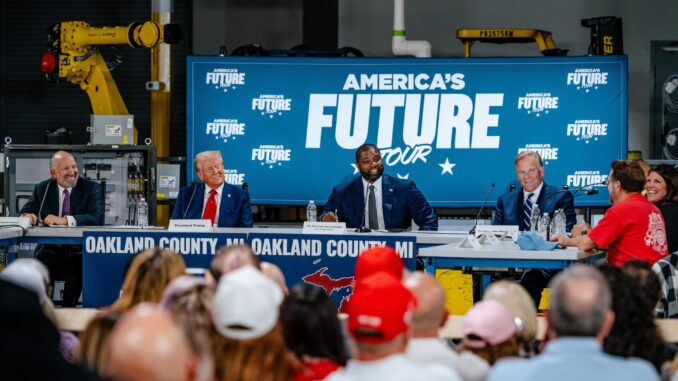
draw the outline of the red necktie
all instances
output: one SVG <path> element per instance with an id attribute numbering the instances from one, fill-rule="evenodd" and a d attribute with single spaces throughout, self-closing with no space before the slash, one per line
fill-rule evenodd
<path id="1" fill-rule="evenodd" d="M 204 212 L 202 218 L 211 220 L 213 226 L 214 225 L 217 208 L 217 203 L 216 199 L 217 191 L 214 189 L 210 190 L 210 195 L 205 206 Z"/>

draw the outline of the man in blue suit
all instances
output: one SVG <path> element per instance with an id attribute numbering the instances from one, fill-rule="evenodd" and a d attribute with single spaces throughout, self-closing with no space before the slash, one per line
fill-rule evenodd
<path id="1" fill-rule="evenodd" d="M 355 152 L 355 164 L 362 175 L 334 188 L 325 206 L 321 220 L 327 222 L 345 221 L 348 228 L 357 228 L 366 227 L 372 230 L 398 230 L 411 228 L 411 220 L 414 220 L 421 230 L 438 230 L 438 224 L 436 215 L 424 196 L 418 189 L 414 182 L 399 179 L 383 174 L 384 168 L 379 148 L 371 144 L 362 144 Z"/>
<path id="2" fill-rule="evenodd" d="M 244 190 L 226 183 L 222 156 L 220 151 L 205 151 L 197 154 L 194 160 L 194 168 L 201 183 L 194 183 L 181 189 L 170 219 L 211 219 L 213 226 L 220 227 L 253 227 L 253 222 L 249 194 Z"/>
<path id="3" fill-rule="evenodd" d="M 493 225 L 518 225 L 522 231 L 530 230 L 530 223 L 529 211 L 534 205 L 538 205 L 541 213 L 548 213 L 552 217 L 554 212 L 558 209 L 563 209 L 566 217 L 566 230 L 570 231 L 576 222 L 573 195 L 568 191 L 547 184 L 543 181 L 544 171 L 542 159 L 537 152 L 527 150 L 519 153 L 514 162 L 516 174 L 521 186 L 514 190 L 504 194 L 499 197 L 493 220 Z M 541 293 L 556 272 L 555 270 L 534 269 L 525 273 L 520 282 L 529 292 L 538 308 L 541 298 Z"/>

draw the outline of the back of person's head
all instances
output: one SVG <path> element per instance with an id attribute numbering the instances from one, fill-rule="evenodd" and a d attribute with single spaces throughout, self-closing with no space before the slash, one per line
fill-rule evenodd
<path id="1" fill-rule="evenodd" d="M 348 302 L 347 312 L 348 316 L 348 329 L 356 344 L 356 358 L 362 360 L 376 360 L 392 354 L 404 352 L 411 334 L 410 329 L 411 319 L 416 307 L 416 300 L 413 294 L 403 286 L 399 278 L 395 278 L 392 274 L 382 271 L 367 277 L 356 283 L 353 293 Z"/>
<path id="2" fill-rule="evenodd" d="M 293 287 L 281 306 L 281 321 L 285 340 L 289 349 L 300 359 L 306 356 L 317 358 L 327 358 L 340 365 L 345 365 L 348 356 L 345 347 L 335 304 L 322 288 L 301 282 Z"/>
<path id="3" fill-rule="evenodd" d="M 516 328 L 512 314 L 504 305 L 494 299 L 486 299 L 477 303 L 467 312 L 462 322 L 462 349 L 470 351 L 482 358 L 492 365 L 501 358 L 519 355 L 519 346 L 515 336 Z"/>
<path id="4" fill-rule="evenodd" d="M 412 319 L 412 329 L 414 337 L 437 337 L 437 333 L 440 328 L 445 322 L 448 316 L 445 307 L 445 291 L 435 277 L 418 271 L 407 274 L 403 283 L 413 294 L 417 301 L 417 306 Z"/>
<path id="5" fill-rule="evenodd" d="M 624 263 L 622 267 L 622 272 L 628 276 L 633 282 L 634 287 L 637 287 L 642 296 L 641 300 L 644 304 L 646 309 L 653 310 L 661 296 L 661 287 L 659 279 L 652 269 L 651 265 L 644 261 L 638 260 L 632 260 Z"/>
<path id="6" fill-rule="evenodd" d="M 48 270 L 43 263 L 34 258 L 19 258 L 14 261 L 3 270 L 0 274 L 0 278 L 26 289 L 36 294 L 42 307 L 44 314 L 57 326 L 56 313 L 51 299 L 48 294 L 49 284 L 50 279 Z"/>
<path id="7" fill-rule="evenodd" d="M 216 378 L 221 381 L 232 380 L 287 380 L 289 376 L 289 362 L 288 353 L 279 323 L 279 307 L 283 299 L 283 293 L 279 286 L 252 266 L 244 266 L 223 275 L 220 280 L 212 303 L 212 320 L 213 324 L 212 345 L 214 357 Z"/>
<path id="8" fill-rule="evenodd" d="M 113 329 L 120 318 L 121 314 L 116 312 L 107 312 L 93 318 L 87 325 L 79 337 L 80 343 L 76 353 L 77 361 L 83 366 L 101 375 L 107 366 L 109 357 L 109 345 L 108 340 Z"/>
<path id="9" fill-rule="evenodd" d="M 655 173 L 662 177 L 666 185 L 666 195 L 661 202 L 678 202 L 678 171 L 673 165 L 667 164 L 659 164 L 651 167 L 649 173 Z"/>
<path id="10" fill-rule="evenodd" d="M 259 260 L 249 245 L 245 244 L 240 244 L 221 247 L 217 254 L 213 259 L 210 265 L 210 273 L 215 282 L 218 283 L 220 278 L 225 274 L 246 265 L 257 267 L 259 267 Z"/>
<path id="11" fill-rule="evenodd" d="M 603 328 L 611 308 L 611 295 L 610 288 L 601 273 L 595 267 L 583 265 L 574 265 L 560 273 L 551 281 L 550 286 L 549 311 L 548 315 L 551 328 L 558 337 L 569 336 L 597 337 Z"/>
<path id="12" fill-rule="evenodd" d="M 636 160 L 617 160 L 611 163 L 612 174 L 612 178 L 607 181 L 619 181 L 622 189 L 627 192 L 640 192 L 645 188 L 646 178 L 644 170 Z"/>
<path id="13" fill-rule="evenodd" d="M 160 304 L 160 308 L 169 312 L 187 337 L 191 346 L 193 353 L 197 356 L 199 361 L 196 380 L 211 380 L 214 370 L 210 341 L 212 301 L 214 292 L 203 277 L 183 275 L 174 279 L 165 289 Z"/>
<path id="14" fill-rule="evenodd" d="M 631 356 L 645 359 L 653 363 L 658 370 L 666 359 L 665 345 L 654 320 L 654 308 L 657 303 L 648 303 L 646 293 L 636 281 L 619 268 L 605 263 L 600 268 L 612 291 L 612 307 L 616 318 L 603 344 L 604 351 L 613 355 L 627 357 Z"/>
<path id="15" fill-rule="evenodd" d="M 110 338 L 110 358 L 104 373 L 108 379 L 130 381 L 147 381 L 151 380 L 164 381 L 184 381 L 193 380 L 195 368 L 195 358 L 186 337 L 168 313 L 151 304 L 143 303 L 135 307 L 123 315 L 114 328 Z"/>
<path id="16" fill-rule="evenodd" d="M 533 300 L 528 293 L 519 283 L 502 280 L 490 284 L 483 297 L 485 299 L 492 299 L 501 303 L 510 311 L 514 318 L 515 324 L 517 329 L 516 336 L 521 343 L 529 344 L 535 341 L 537 336 L 538 323 L 537 312 Z"/>
<path id="17" fill-rule="evenodd" d="M 388 246 L 373 246 L 361 252 L 356 261 L 354 274 L 354 278 L 356 283 L 369 276 L 381 271 L 387 272 L 397 279 L 401 279 L 405 268 L 403 261 L 393 248 Z"/>
<path id="18" fill-rule="evenodd" d="M 153 248 L 144 251 L 136 255 L 131 264 L 125 278 L 121 295 L 119 299 L 110 307 L 114 310 L 123 312 L 143 302 L 158 303 L 161 299 L 165 287 L 175 278 L 185 273 L 186 267 L 182 256 L 170 249 Z"/>

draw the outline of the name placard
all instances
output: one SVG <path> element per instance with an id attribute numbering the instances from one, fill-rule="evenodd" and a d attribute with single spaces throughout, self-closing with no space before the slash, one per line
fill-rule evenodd
<path id="1" fill-rule="evenodd" d="M 174 220 L 170 220 L 168 228 L 168 232 L 210 232 L 212 227 L 211 221 L 207 219 L 178 219 Z"/>
<path id="2" fill-rule="evenodd" d="M 305 221 L 303 227 L 303 234 L 346 234 L 347 229 L 345 222 L 311 222 Z"/>

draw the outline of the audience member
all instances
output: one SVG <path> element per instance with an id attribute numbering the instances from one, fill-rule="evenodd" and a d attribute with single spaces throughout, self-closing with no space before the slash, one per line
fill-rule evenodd
<path id="1" fill-rule="evenodd" d="M 160 302 L 160 308 L 170 313 L 174 320 L 179 326 L 188 339 L 192 350 L 198 361 L 195 381 L 207 381 L 212 380 L 214 372 L 214 365 L 209 337 L 212 325 L 211 317 L 213 290 L 204 278 L 186 275 L 182 275 L 176 278 L 166 287 Z"/>
<path id="2" fill-rule="evenodd" d="M 645 176 L 642 169 L 637 162 L 629 160 L 617 160 L 611 164 L 611 169 L 608 179 L 608 189 L 612 206 L 608 209 L 600 222 L 587 234 L 569 238 L 565 236 L 554 236 L 551 240 L 556 240 L 563 246 L 575 246 L 584 251 L 596 249 L 607 249 L 607 256 L 608 262 L 616 266 L 620 266 L 627 261 L 634 259 L 640 259 L 652 264 L 667 255 L 667 246 L 665 225 L 660 210 L 639 193 L 645 188 Z"/>
<path id="3" fill-rule="evenodd" d="M 338 318 L 336 305 L 323 289 L 306 283 L 302 283 L 294 286 L 289 294 L 283 302 L 281 308 L 281 321 L 284 337 L 288 347 L 293 352 L 295 359 L 295 375 L 290 379 L 294 381 L 308 381 L 324 379 L 328 374 L 345 365 L 348 357 Z"/>
<path id="4" fill-rule="evenodd" d="M 531 357 L 538 353 L 536 343 L 538 324 L 537 312 L 533 301 L 529 294 L 520 284 L 502 280 L 490 284 L 483 297 L 485 299 L 493 299 L 503 304 L 512 314 L 517 331 L 516 336 L 519 346 L 521 357 Z"/>
<path id="5" fill-rule="evenodd" d="M 132 261 L 124 281 L 120 298 L 110 308 L 115 311 L 124 312 L 143 302 L 158 303 L 161 299 L 164 288 L 175 278 L 185 273 L 185 264 L 182 257 L 171 249 L 152 248 L 139 253 Z"/>
<path id="6" fill-rule="evenodd" d="M 229 272 L 246 265 L 253 266 L 261 270 L 263 274 L 278 284 L 286 296 L 288 292 L 286 281 L 281 269 L 275 264 L 268 262 L 261 262 L 249 245 L 245 244 L 222 246 L 210 265 L 209 273 L 206 276 L 209 284 L 215 288 L 221 276 Z"/>
<path id="7" fill-rule="evenodd" d="M 486 360 L 490 365 L 494 365 L 500 358 L 519 356 L 519 349 L 516 335 L 516 326 L 511 312 L 502 304 L 495 300 L 489 299 L 478 302 L 467 312 L 462 322 L 462 349 L 467 350 Z"/>
<path id="8" fill-rule="evenodd" d="M 356 261 L 354 273 L 354 279 L 356 283 L 380 271 L 384 271 L 398 279 L 402 279 L 405 269 L 403 261 L 393 248 L 388 246 L 373 246 L 361 252 Z"/>
<path id="9" fill-rule="evenodd" d="M 488 381 L 509 381 L 513 380 L 530 381 L 542 380 L 546 378 L 553 381 L 568 380 L 613 380 L 618 381 L 635 380 L 659 380 L 658 375 L 650 363 L 642 359 L 617 357 L 602 352 L 602 342 L 608 334 L 615 319 L 615 313 L 611 310 L 612 298 L 610 288 L 602 275 L 594 267 L 583 265 L 575 265 L 560 273 L 552 280 L 549 304 L 550 308 L 546 315 L 549 322 L 549 341 L 544 352 L 530 359 L 508 359 L 498 362 L 489 373 Z"/>
<path id="10" fill-rule="evenodd" d="M 412 320 L 412 337 L 409 341 L 406 352 L 406 356 L 415 363 L 430 363 L 448 366 L 455 370 L 463 381 L 480 381 L 484 380 L 489 370 L 489 364 L 483 359 L 468 351 L 459 353 L 438 336 L 438 331 L 445 323 L 448 317 L 448 313 L 445 309 L 445 291 L 438 281 L 433 276 L 417 271 L 407 275 L 404 284 L 414 295 L 417 301 L 417 305 Z"/>
<path id="11" fill-rule="evenodd" d="M 658 276 L 661 288 L 660 300 L 655 311 L 655 316 L 662 318 L 678 318 L 678 253 L 673 253 L 668 256 L 657 261 L 652 267 L 653 272 Z"/>
<path id="12" fill-rule="evenodd" d="M 657 298 L 649 299 L 642 287 L 635 279 L 628 276 L 619 268 L 609 265 L 602 265 L 600 270 L 606 279 L 612 292 L 612 308 L 616 317 L 610 331 L 603 344 L 604 349 L 608 354 L 624 357 L 636 357 L 644 359 L 653 364 L 659 373 L 663 364 L 673 358 L 675 351 L 671 350 L 664 342 L 654 320 L 654 310 Z"/>
<path id="13" fill-rule="evenodd" d="M 95 317 L 89 322 L 79 337 L 80 341 L 80 345 L 76 353 L 76 358 L 79 364 L 103 376 L 103 372 L 107 367 L 110 354 L 110 348 L 109 341 L 110 335 L 121 316 L 121 313 L 111 312 L 106 312 Z"/>
<path id="14" fill-rule="evenodd" d="M 354 341 L 353 358 L 349 360 L 345 368 L 331 374 L 326 380 L 331 381 L 366 380 L 387 380 L 391 381 L 410 380 L 459 380 L 455 371 L 448 367 L 431 364 L 418 364 L 407 358 L 405 353 L 411 333 L 410 327 L 411 317 L 416 306 L 416 299 L 402 284 L 400 280 L 385 272 L 379 272 L 364 279 L 357 284 L 348 305 L 348 330 Z"/>
<path id="15" fill-rule="evenodd" d="M 0 276 L 6 280 L 35 292 L 38 296 L 43 312 L 54 325 L 58 327 L 58 323 L 54 306 L 47 293 L 49 285 L 49 277 L 48 270 L 42 262 L 34 258 L 19 258 L 14 261 L 0 273 Z M 79 340 L 73 333 L 66 331 L 59 331 L 60 341 L 59 348 L 65 360 L 71 363 L 76 363 L 75 353 L 79 345 Z"/>
<path id="16" fill-rule="evenodd" d="M 290 361 L 280 325 L 278 321 L 280 304 L 283 298 L 283 294 L 279 286 L 252 266 L 244 266 L 221 276 L 213 301 L 212 318 L 214 331 L 212 335 L 212 345 L 214 357 L 216 380 L 221 381 L 256 381 L 260 380 L 275 381 L 289 380 L 291 371 Z"/>
<path id="17" fill-rule="evenodd" d="M 649 172 L 646 183 L 647 195 L 648 200 L 657 206 L 661 212 L 665 223 L 669 254 L 678 251 L 678 172 L 672 165 L 666 164 L 661 164 L 652 167 Z"/>
<path id="18" fill-rule="evenodd" d="M 124 314 L 113 330 L 110 337 L 110 356 L 108 364 L 105 370 L 106 377 L 115 381 L 188 381 L 194 380 L 195 359 L 184 335 L 168 313 L 149 303 L 143 303 L 134 307 L 128 312 Z"/>
<path id="19" fill-rule="evenodd" d="M 2 380 L 52 380 L 56 381 L 99 380 L 96 376 L 75 365 L 66 362 L 59 350 L 59 335 L 55 326 L 45 315 L 42 310 L 36 293 L 8 281 L 0 277 L 0 338 L 0 357 L 2 361 L 0 372 Z"/>

